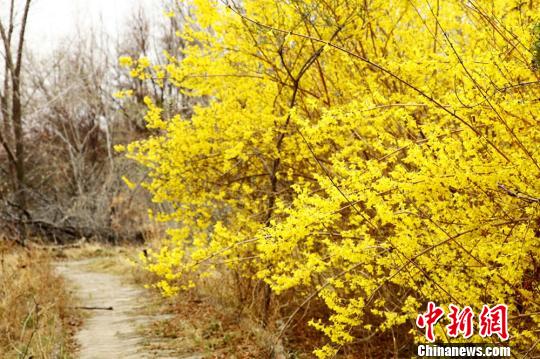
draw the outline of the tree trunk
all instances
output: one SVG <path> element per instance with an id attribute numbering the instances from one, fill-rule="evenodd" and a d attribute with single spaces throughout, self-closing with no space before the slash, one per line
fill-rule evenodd
<path id="1" fill-rule="evenodd" d="M 22 121 L 22 112 L 20 94 L 20 80 L 18 74 L 13 78 L 13 100 L 12 115 L 13 131 L 15 142 L 15 156 L 16 196 L 17 204 L 20 210 L 24 212 L 27 208 L 26 203 L 25 183 L 24 144 L 24 137 Z"/>

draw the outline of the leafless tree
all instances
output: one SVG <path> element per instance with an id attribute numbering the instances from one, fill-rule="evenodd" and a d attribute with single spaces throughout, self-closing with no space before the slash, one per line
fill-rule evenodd
<path id="1" fill-rule="evenodd" d="M 121 179 L 123 175 L 138 183 L 144 179 L 144 169 L 114 152 L 113 145 L 125 144 L 150 134 L 143 121 L 146 108 L 143 100 L 146 95 L 173 113 L 181 113 L 186 117 L 190 116 L 194 102 L 165 80 L 163 85 L 132 78 L 118 63 L 118 56 L 127 55 L 134 57 L 147 56 L 155 63 L 166 63 L 160 50 L 165 48 L 176 57 L 181 57 L 184 44 L 175 34 L 183 26 L 181 17 L 170 18 L 160 17 L 152 18 L 141 9 L 135 10 L 117 44 L 95 24 L 93 28 L 81 28 L 54 49 L 50 49 L 45 57 L 26 51 L 23 40 L 31 0 L 27 0 L 21 14 L 16 11 L 15 0 L 11 0 L 11 10 L 6 23 L 0 23 L 4 53 L 3 89 L 1 95 L 2 117 L 0 137 L 0 208 L 0 219 L 26 228 L 26 235 L 59 241 L 74 240 L 82 236 L 114 241 L 140 239 L 151 225 L 147 218 L 147 208 L 152 206 L 149 195 L 143 190 L 129 191 Z M 121 101 L 112 96 L 117 90 L 133 90 L 135 97 Z M 24 68 L 22 57 L 25 51 Z M 16 32 L 19 40 L 15 42 Z"/>
<path id="2" fill-rule="evenodd" d="M 0 35 L 2 43 L 3 71 L 3 87 L 0 91 L 0 111 L 2 118 L 2 124 L 0 134 L 0 142 L 7 155 L 8 168 L 3 170 L 8 172 L 16 199 L 16 205 L 22 214 L 27 214 L 25 178 L 25 147 L 23 117 L 23 108 L 21 96 L 23 58 L 25 34 L 31 2 L 31 0 L 26 0 L 20 18 L 20 24 L 16 26 L 17 21 L 15 1 L 11 0 L 9 4 L 9 15 L 6 23 L 0 19 Z"/>

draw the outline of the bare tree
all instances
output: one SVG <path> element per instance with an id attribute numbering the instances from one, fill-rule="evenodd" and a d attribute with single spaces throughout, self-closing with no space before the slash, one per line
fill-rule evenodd
<path id="1" fill-rule="evenodd" d="M 3 46 L 3 56 L 4 60 L 3 73 L 3 88 L 0 93 L 0 110 L 2 117 L 2 130 L 0 134 L 0 142 L 7 155 L 8 161 L 8 169 L 16 199 L 16 205 L 22 213 L 28 215 L 27 209 L 25 183 L 25 150 L 23 120 L 23 112 L 21 96 L 21 75 L 23 59 L 25 32 L 30 8 L 31 0 L 26 0 L 24 5 L 17 36 L 16 31 L 15 0 L 10 0 L 9 15 L 6 25 L 0 18 L 0 34 Z M 13 42 L 15 37 L 18 37 L 17 43 Z"/>
<path id="2" fill-rule="evenodd" d="M 149 195 L 145 191 L 130 192 L 121 179 L 124 174 L 137 184 L 144 179 L 145 171 L 136 164 L 114 153 L 113 145 L 124 144 L 146 136 L 152 131 L 146 128 L 143 117 L 146 109 L 143 99 L 148 96 L 172 113 L 180 113 L 189 118 L 194 102 L 166 80 L 161 83 L 132 78 L 118 63 L 118 56 L 148 57 L 155 63 L 166 63 L 166 59 L 157 49 L 166 48 L 170 54 L 180 58 L 184 44 L 175 34 L 183 25 L 182 17 L 169 18 L 159 17 L 155 19 L 140 9 L 135 10 L 115 48 L 110 34 L 100 30 L 99 23 L 91 28 L 82 27 L 44 57 L 26 50 L 23 67 L 24 35 L 31 0 L 19 1 L 10 0 L 10 13 L 0 25 L 4 71 L 0 70 L 4 86 L 1 90 L 0 158 L 0 220 L 19 232 L 9 237 L 22 239 L 32 237 L 61 242 L 75 240 L 82 237 L 113 241 L 142 239 L 149 228 L 156 229 L 148 221 L 146 208 L 152 207 Z M 116 91 L 131 89 L 136 96 L 121 100 L 112 96 Z"/>

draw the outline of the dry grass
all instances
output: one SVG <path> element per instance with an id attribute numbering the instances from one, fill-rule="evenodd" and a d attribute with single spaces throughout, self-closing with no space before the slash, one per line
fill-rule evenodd
<path id="1" fill-rule="evenodd" d="M 263 327 L 254 310 L 238 299 L 236 283 L 232 275 L 224 271 L 198 281 L 198 285 L 192 290 L 184 292 L 173 298 L 161 298 L 159 309 L 163 314 L 171 314 L 169 318 L 156 322 L 150 327 L 145 329 L 147 337 L 159 337 L 163 339 L 159 346 L 149 348 L 169 351 L 178 357 L 187 357 L 196 354 L 204 358 L 229 358 L 233 359 L 248 358 L 273 358 L 277 359 L 294 358 L 300 359 L 313 357 L 313 346 L 308 345 L 300 339 L 307 333 L 294 333 L 296 341 L 291 338 L 283 338 L 287 343 L 287 349 L 278 346 L 272 356 L 271 349 L 275 343 L 277 330 L 276 326 Z"/>
<path id="2" fill-rule="evenodd" d="M 168 351 L 180 357 L 196 354 L 206 358 L 263 358 L 268 357 L 267 349 L 269 342 L 269 337 L 267 333 L 233 308 L 216 305 L 216 297 L 205 297 L 196 292 L 184 293 L 173 299 L 162 299 L 160 309 L 164 313 L 173 314 L 170 318 L 153 323 L 149 328 L 145 328 L 145 335 L 152 337 L 158 337 L 163 339 L 160 345 L 148 348 Z"/>
<path id="3" fill-rule="evenodd" d="M 62 279 L 54 273 L 51 263 L 47 254 L 37 250 L 30 251 L 8 246 L 0 241 L 0 358 L 70 358 L 75 346 L 72 338 L 74 332 L 80 323 L 80 319 L 74 309 Z"/>

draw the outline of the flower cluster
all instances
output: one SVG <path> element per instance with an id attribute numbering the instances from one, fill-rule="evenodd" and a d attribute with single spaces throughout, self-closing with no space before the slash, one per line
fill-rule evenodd
<path id="1" fill-rule="evenodd" d="M 191 285 L 181 282 L 186 273 L 212 269 L 212 265 L 222 262 L 248 280 L 264 280 L 277 296 L 286 292 L 300 305 L 317 300 L 324 309 L 309 322 L 329 338 L 328 345 L 315 351 L 319 357 L 330 357 L 357 338 L 422 339 L 422 334 L 413 323 L 419 311 L 427 302 L 466 303 L 479 312 L 483 304 L 507 303 L 510 317 L 509 328 L 516 350 L 537 342 L 540 259 L 540 146 L 540 84 L 531 63 L 532 30 L 540 15 L 532 1 L 477 0 L 473 2 L 404 0 L 389 1 L 244 0 L 241 9 L 225 7 L 221 1 L 193 0 L 192 18 L 179 34 L 186 45 L 182 59 L 170 58 L 166 65 L 153 69 L 148 60 L 120 60 L 137 78 L 146 79 L 157 71 L 186 95 L 209 99 L 188 118 L 166 118 L 156 103 L 148 99 L 148 126 L 160 130 L 153 137 L 128 145 L 129 156 L 150 168 L 146 187 L 157 201 L 171 204 L 155 216 L 158 220 L 175 222 L 161 248 L 151 253 L 145 265 L 163 279 L 158 285 L 169 295 Z"/>

